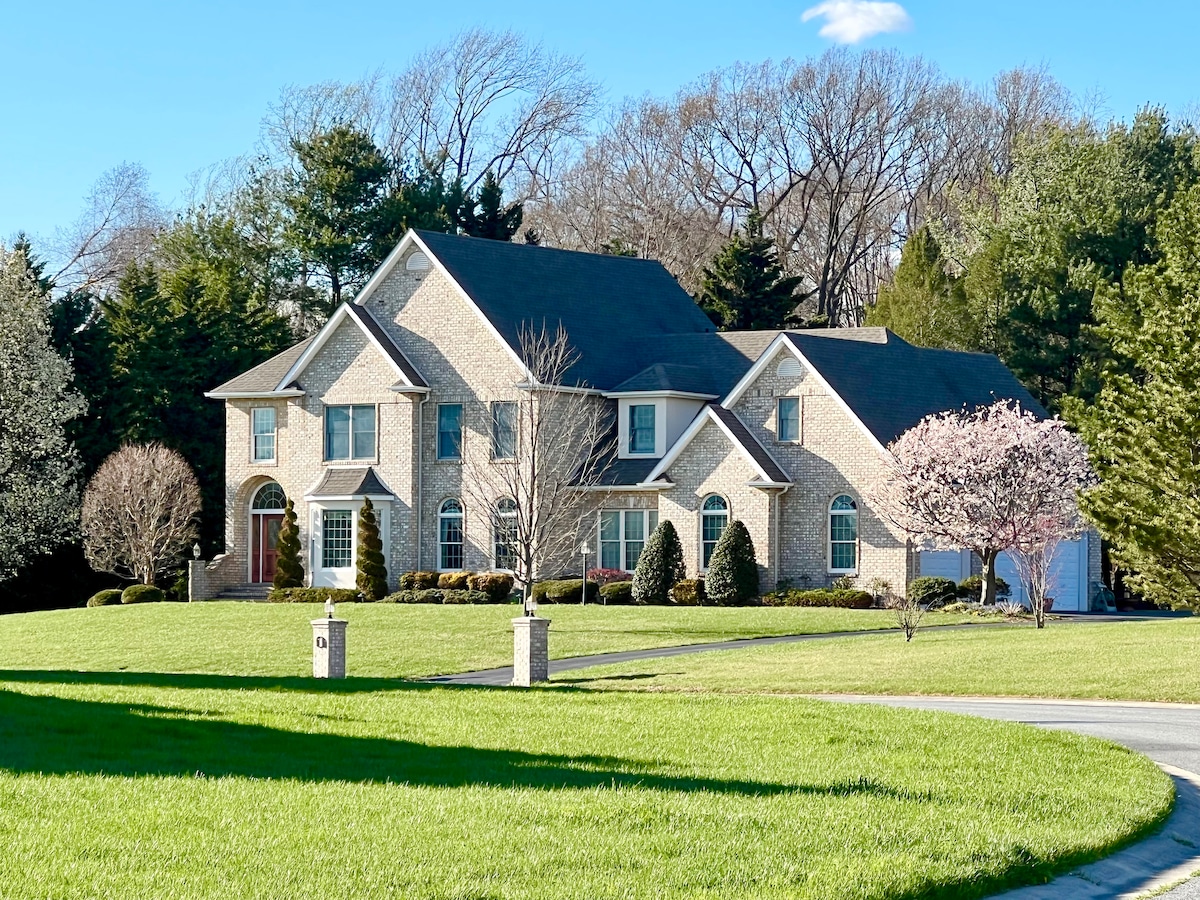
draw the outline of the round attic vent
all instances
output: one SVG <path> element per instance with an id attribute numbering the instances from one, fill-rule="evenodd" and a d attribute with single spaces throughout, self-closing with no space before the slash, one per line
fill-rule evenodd
<path id="1" fill-rule="evenodd" d="M 782 377 L 800 377 L 804 374 L 802 365 L 796 358 L 789 355 L 780 361 L 777 368 L 777 376 Z"/>
<path id="2" fill-rule="evenodd" d="M 420 272 L 427 271 L 430 267 L 430 262 L 427 256 L 422 251 L 415 251 L 406 260 L 406 271 Z"/>

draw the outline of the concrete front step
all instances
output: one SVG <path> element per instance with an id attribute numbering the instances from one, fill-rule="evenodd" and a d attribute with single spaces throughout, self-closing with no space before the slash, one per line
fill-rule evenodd
<path id="1" fill-rule="evenodd" d="M 224 600 L 242 600 L 265 601 L 272 587 L 270 584 L 248 583 L 229 587 L 220 592 L 215 599 Z"/>

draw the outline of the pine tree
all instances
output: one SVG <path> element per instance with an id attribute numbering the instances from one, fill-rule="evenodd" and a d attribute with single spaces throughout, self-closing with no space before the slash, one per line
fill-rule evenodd
<path id="1" fill-rule="evenodd" d="M 0 247 L 0 582 L 9 578 L 34 557 L 48 552 L 73 537 L 78 526 L 77 456 L 65 435 L 66 424 L 84 413 L 84 402 L 70 390 L 71 365 L 52 348 L 44 295 L 35 270 L 31 270 L 24 252 L 9 252 Z"/>
<path id="2" fill-rule="evenodd" d="M 461 225 L 463 232 L 471 236 L 504 241 L 510 241 L 519 229 L 523 219 L 523 204 L 517 202 L 504 207 L 502 188 L 490 169 L 485 175 L 476 198 L 468 202 Z"/>
<path id="3" fill-rule="evenodd" d="M 716 325 L 727 330 L 754 330 L 782 328 L 794 320 L 793 315 L 800 298 L 795 294 L 801 281 L 800 277 L 786 277 L 779 263 L 773 240 L 763 235 L 763 221 L 758 209 L 753 209 L 747 217 L 742 233 L 734 236 L 703 271 L 703 278 L 697 301 Z"/>
<path id="4" fill-rule="evenodd" d="M 278 589 L 302 587 L 304 582 L 304 572 L 301 560 L 301 550 L 297 517 L 292 499 L 287 499 L 283 523 L 278 534 L 276 570 L 272 585 Z"/>
<path id="5" fill-rule="evenodd" d="M 757 596 L 759 578 L 754 546 L 749 532 L 740 520 L 734 520 L 726 527 L 713 551 L 705 582 L 706 593 L 710 601 L 716 605 L 729 606 L 743 603 Z"/>
<path id="6" fill-rule="evenodd" d="M 669 519 L 659 524 L 646 543 L 638 560 L 633 579 L 632 592 L 634 602 L 640 604 L 664 604 L 668 602 L 669 592 L 686 575 L 682 547 L 675 528 Z"/>
<path id="7" fill-rule="evenodd" d="M 357 557 L 357 574 L 356 587 L 367 602 L 377 602 L 388 594 L 387 575 L 377 519 L 370 498 L 365 498 L 359 517 Z"/>

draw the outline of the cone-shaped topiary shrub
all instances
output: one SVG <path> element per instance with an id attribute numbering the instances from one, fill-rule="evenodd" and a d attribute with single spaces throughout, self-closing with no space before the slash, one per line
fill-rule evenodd
<path id="1" fill-rule="evenodd" d="M 682 546 L 672 522 L 665 519 L 659 524 L 646 543 L 639 557 L 632 582 L 632 597 L 636 604 L 665 604 L 670 602 L 669 594 L 672 587 L 686 576 Z"/>
<path id="2" fill-rule="evenodd" d="M 383 599 L 388 593 L 387 574 L 377 520 L 371 499 L 365 498 L 359 517 L 357 559 L 357 573 L 356 586 L 366 602 L 376 602 Z"/>
<path id="3" fill-rule="evenodd" d="M 301 551 L 297 517 L 292 499 L 287 499 L 283 521 L 278 535 L 276 571 L 273 580 L 273 588 L 280 589 L 303 587 L 304 573 L 300 555 Z"/>
<path id="4" fill-rule="evenodd" d="M 712 553 L 705 582 L 705 590 L 709 603 L 726 606 L 742 604 L 758 595 L 758 571 L 753 544 L 749 532 L 740 520 L 733 520 L 725 529 Z"/>

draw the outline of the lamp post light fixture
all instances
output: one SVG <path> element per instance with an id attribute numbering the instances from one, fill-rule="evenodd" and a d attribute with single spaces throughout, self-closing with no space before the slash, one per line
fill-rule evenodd
<path id="1" fill-rule="evenodd" d="M 197 541 L 192 548 L 192 555 L 195 560 L 199 560 L 201 557 L 201 547 Z"/>
<path id="2" fill-rule="evenodd" d="M 325 603 L 324 610 L 328 619 L 334 619 L 335 607 L 333 602 L 332 595 L 329 595 Z"/>
<path id="3" fill-rule="evenodd" d="M 592 551 L 586 540 L 580 545 L 580 551 L 582 559 L 581 592 L 581 604 L 586 605 L 587 571 L 587 564 L 588 556 Z"/>

